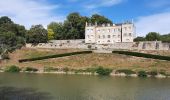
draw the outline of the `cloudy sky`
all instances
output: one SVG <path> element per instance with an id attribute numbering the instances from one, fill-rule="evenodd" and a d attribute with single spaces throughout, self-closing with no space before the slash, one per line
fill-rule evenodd
<path id="1" fill-rule="evenodd" d="M 64 21 L 66 16 L 70 13 L 73 12 L 79 12 L 81 15 L 86 16 L 90 16 L 95 13 L 97 13 L 105 16 L 112 20 L 115 23 L 122 22 L 126 20 L 134 20 L 136 27 L 137 34 L 138 36 L 142 36 L 149 32 L 154 32 L 152 31 L 158 32 L 162 34 L 170 33 L 170 0 L 1 0 L 0 5 L 0 16 L 9 16 L 14 21 L 17 23 L 24 25 L 28 28 L 32 25 L 39 24 L 43 24 L 45 28 L 51 21 L 55 21 L 60 22 Z"/>

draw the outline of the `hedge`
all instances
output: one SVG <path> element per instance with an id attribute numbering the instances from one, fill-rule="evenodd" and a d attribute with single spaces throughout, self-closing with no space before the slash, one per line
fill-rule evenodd
<path id="1" fill-rule="evenodd" d="M 150 58 L 154 59 L 165 60 L 170 61 L 170 56 L 165 56 L 157 55 L 142 53 L 137 52 L 123 51 L 112 51 L 112 53 L 122 54 L 127 55 L 139 57 Z"/>
<path id="2" fill-rule="evenodd" d="M 67 56 L 69 56 L 81 54 L 88 54 L 93 52 L 91 51 L 83 51 L 79 52 L 74 52 L 70 53 L 58 54 L 46 56 L 33 58 L 27 59 L 20 59 L 19 61 L 20 63 L 25 62 L 33 61 L 46 59 L 55 58 Z"/>

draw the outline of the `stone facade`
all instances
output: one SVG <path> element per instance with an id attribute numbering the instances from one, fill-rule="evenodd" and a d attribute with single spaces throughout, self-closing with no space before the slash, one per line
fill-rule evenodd
<path id="1" fill-rule="evenodd" d="M 86 23 L 85 32 L 85 43 L 94 44 L 109 44 L 122 43 L 126 43 L 133 42 L 133 40 L 135 37 L 135 28 L 134 24 L 130 22 L 125 22 L 127 23 L 116 24 L 112 24 L 114 25 L 108 24 L 106 25 L 104 24 L 100 26 L 101 25 L 97 25 L 97 23 L 94 25 Z"/>
<path id="2" fill-rule="evenodd" d="M 31 48 L 46 48 L 67 49 L 86 49 L 99 50 L 103 51 L 102 50 L 110 51 L 118 49 L 118 50 L 122 49 L 120 50 L 170 50 L 170 43 L 163 43 L 160 41 L 152 41 L 136 42 L 119 43 L 109 44 L 91 44 L 85 43 L 85 40 L 83 39 L 79 40 L 53 40 L 48 43 L 39 43 L 38 45 L 26 44 L 26 47 Z"/>

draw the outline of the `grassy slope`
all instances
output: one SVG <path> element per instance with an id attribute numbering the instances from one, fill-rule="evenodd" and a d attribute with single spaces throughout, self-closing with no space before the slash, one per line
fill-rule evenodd
<path id="1" fill-rule="evenodd" d="M 14 53 L 10 54 L 11 60 L 1 62 L 0 66 L 2 67 L 10 65 L 17 65 L 23 67 L 30 67 L 43 68 L 44 66 L 55 67 L 61 67 L 78 68 L 82 68 L 99 66 L 108 67 L 116 69 L 124 69 L 143 70 L 165 70 L 169 72 L 170 72 L 170 62 L 166 61 L 162 61 L 149 59 L 134 57 L 126 56 L 115 54 L 84 54 L 73 56 L 68 57 L 56 58 L 46 60 L 29 62 L 23 63 L 18 63 L 18 59 L 25 58 L 37 57 L 39 56 L 55 54 L 59 54 L 67 52 L 68 53 L 69 52 L 82 51 L 80 50 L 75 50 L 73 49 L 69 50 L 65 50 L 47 49 L 29 49 L 23 48 L 23 49 L 15 51 Z M 160 51 L 159 54 L 164 55 L 170 55 L 170 52 L 168 51 L 166 52 Z M 153 50 L 152 53 L 154 53 Z"/>

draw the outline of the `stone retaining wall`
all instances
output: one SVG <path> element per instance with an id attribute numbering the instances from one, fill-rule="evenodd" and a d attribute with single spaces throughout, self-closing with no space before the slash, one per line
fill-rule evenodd
<path id="1" fill-rule="evenodd" d="M 39 43 L 38 45 L 26 44 L 26 47 L 31 48 L 48 48 L 65 49 L 87 49 L 104 50 L 112 50 L 116 49 L 133 50 L 170 50 L 170 43 L 163 43 L 160 41 L 149 41 L 139 42 L 123 43 L 106 44 L 86 44 L 84 39 L 80 39 L 78 40 L 53 40 L 48 43 Z"/>

